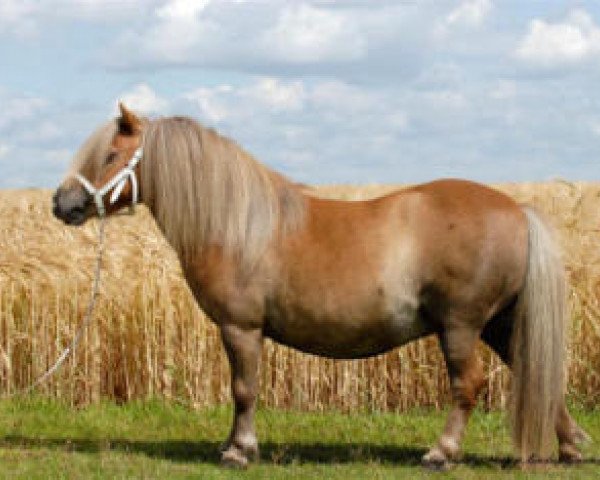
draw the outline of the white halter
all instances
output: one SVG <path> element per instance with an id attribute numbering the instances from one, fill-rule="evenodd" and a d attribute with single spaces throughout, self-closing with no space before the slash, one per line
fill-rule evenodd
<path id="1" fill-rule="evenodd" d="M 112 189 L 114 188 L 110 198 L 110 205 L 114 204 L 119 198 L 129 178 L 131 182 L 132 188 L 132 201 L 131 208 L 133 209 L 138 201 L 138 193 L 139 195 L 138 182 L 135 173 L 135 168 L 143 156 L 143 149 L 140 145 L 135 151 L 132 157 L 126 166 L 121 170 L 108 182 L 101 189 L 96 189 L 86 178 L 79 174 L 76 174 L 75 177 L 83 186 L 86 190 L 93 198 L 96 205 L 99 217 L 105 217 L 106 213 L 103 200 L 104 196 Z"/>

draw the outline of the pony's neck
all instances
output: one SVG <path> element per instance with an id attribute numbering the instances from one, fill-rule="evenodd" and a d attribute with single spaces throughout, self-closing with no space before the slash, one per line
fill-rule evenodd
<path id="1" fill-rule="evenodd" d="M 284 177 L 262 165 L 232 141 L 202 126 L 190 119 L 177 117 L 150 122 L 147 127 L 145 145 L 145 161 L 141 169 L 141 194 L 168 240 L 185 262 L 202 254 L 207 248 L 215 246 L 249 264 L 255 263 L 275 239 L 299 227 L 305 215 L 305 198 L 299 188 Z"/>

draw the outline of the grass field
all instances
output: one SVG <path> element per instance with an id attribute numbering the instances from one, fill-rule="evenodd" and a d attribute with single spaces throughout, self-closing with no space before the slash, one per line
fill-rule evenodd
<path id="1" fill-rule="evenodd" d="M 385 479 L 389 478 L 524 479 L 591 479 L 600 477 L 600 444 L 591 444 L 584 448 L 586 462 L 576 466 L 545 464 L 524 471 L 513 461 L 507 429 L 501 414 L 476 412 L 466 434 L 463 460 L 446 473 L 432 473 L 419 466 L 420 457 L 439 432 L 444 420 L 444 412 L 419 409 L 400 415 L 385 413 L 355 414 L 329 413 L 306 413 L 260 409 L 257 418 L 258 433 L 261 440 L 261 462 L 242 472 L 226 470 L 218 465 L 218 449 L 227 432 L 232 411 L 226 407 L 210 407 L 199 411 L 163 402 L 133 402 L 120 407 L 108 402 L 77 409 L 53 401 L 32 399 L 0 402 L 0 478 L 45 479 L 142 478 L 146 479 L 181 478 L 226 479 Z M 600 439 L 600 412 L 574 409 L 576 419 L 595 437 Z"/>

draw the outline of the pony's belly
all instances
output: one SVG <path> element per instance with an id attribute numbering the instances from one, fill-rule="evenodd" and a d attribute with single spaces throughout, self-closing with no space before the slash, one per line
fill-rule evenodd
<path id="1" fill-rule="evenodd" d="M 433 332 L 429 326 L 422 321 L 412 303 L 407 302 L 400 305 L 392 311 L 371 312 L 365 311 L 363 315 L 356 315 L 356 312 L 341 312 L 337 315 L 325 315 L 305 310 L 301 312 L 281 312 L 268 318 L 265 324 L 265 335 L 277 342 L 305 352 L 328 357 L 346 359 L 361 358 L 379 354 Z"/>

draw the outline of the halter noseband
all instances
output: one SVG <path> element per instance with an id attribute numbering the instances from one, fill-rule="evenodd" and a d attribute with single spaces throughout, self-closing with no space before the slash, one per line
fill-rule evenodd
<path id="1" fill-rule="evenodd" d="M 136 150 L 126 166 L 122 169 L 108 182 L 101 189 L 96 189 L 85 177 L 80 174 L 76 174 L 75 177 L 83 186 L 89 194 L 93 197 L 98 213 L 99 217 L 106 217 L 106 212 L 103 200 L 104 196 L 112 189 L 114 189 L 110 197 L 110 205 L 114 204 L 119 198 L 126 184 L 128 179 L 132 182 L 132 201 L 131 208 L 133 209 L 138 201 L 138 196 L 139 192 L 138 183 L 134 169 L 143 157 L 143 147 L 139 146 Z"/>

